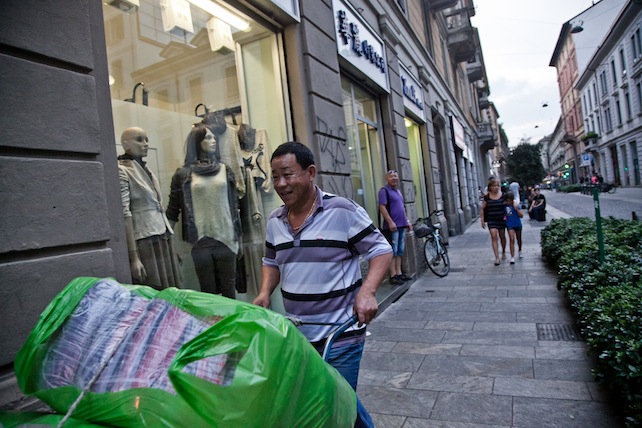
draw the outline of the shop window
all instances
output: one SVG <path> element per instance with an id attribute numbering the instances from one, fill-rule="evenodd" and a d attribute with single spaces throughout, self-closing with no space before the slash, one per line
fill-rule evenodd
<path id="1" fill-rule="evenodd" d="M 355 85 L 346 78 L 342 78 L 342 86 L 344 113 L 346 121 L 346 132 L 348 147 L 351 159 L 352 199 L 366 209 L 372 219 L 379 219 L 378 200 L 378 191 L 385 183 L 384 179 L 385 165 L 383 159 L 383 149 L 379 119 L 379 105 L 375 97 L 366 91 Z"/>
<path id="2" fill-rule="evenodd" d="M 429 204 L 427 191 L 427 187 L 432 188 L 431 183 L 426 181 L 431 179 L 430 175 L 425 174 L 424 161 L 424 156 L 429 159 L 429 153 L 423 153 L 420 134 L 420 126 L 414 121 L 408 118 L 404 118 L 407 132 L 413 183 L 415 188 L 415 205 L 418 218 L 424 218 L 428 216 L 429 210 Z"/>
<path id="3" fill-rule="evenodd" d="M 110 66 L 110 83 L 114 131 L 119 155 L 125 154 L 120 142 L 122 132 L 131 127 L 143 128 L 149 140 L 149 151 L 145 159 L 147 168 L 156 176 L 164 206 L 168 206 L 172 183 L 177 177 L 176 172 L 185 165 L 187 139 L 194 125 L 206 118 L 217 144 L 217 157 L 231 173 L 223 182 L 234 198 L 227 210 L 221 210 L 225 197 L 216 199 L 218 205 L 203 205 L 202 199 L 188 208 L 194 212 L 208 206 L 218 215 L 238 213 L 242 235 L 218 240 L 234 255 L 235 267 L 225 275 L 232 275 L 238 290 L 246 288 L 248 293 L 239 294 L 240 298 L 251 301 L 260 288 L 260 275 L 266 217 L 282 202 L 272 188 L 269 160 L 273 149 L 280 143 L 292 139 L 283 65 L 283 55 L 280 36 L 263 27 L 250 17 L 228 8 L 249 26 L 243 30 L 223 22 L 221 18 L 190 3 L 190 30 L 185 29 L 184 23 L 166 29 L 167 20 L 161 12 L 161 0 L 141 0 L 137 12 L 128 14 L 108 5 L 103 5 L 108 58 Z M 190 218 L 181 207 L 174 230 L 173 245 L 181 260 L 182 288 L 202 289 L 204 279 L 197 273 L 198 261 L 192 257 L 193 244 L 182 226 Z M 278 299 L 272 299 L 276 310 L 280 310 Z M 206 226 L 213 230 L 218 226 L 213 222 Z M 233 186 L 228 185 L 228 179 L 233 179 Z"/>

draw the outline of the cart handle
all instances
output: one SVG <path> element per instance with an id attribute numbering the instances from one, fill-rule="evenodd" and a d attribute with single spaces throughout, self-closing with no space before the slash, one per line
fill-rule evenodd
<path id="1" fill-rule="evenodd" d="M 332 345 L 337 338 L 349 328 L 359 321 L 358 314 L 354 313 L 351 318 L 339 326 L 326 340 L 324 347 L 323 354 L 322 353 L 323 360 L 327 362 L 327 359 Z"/>

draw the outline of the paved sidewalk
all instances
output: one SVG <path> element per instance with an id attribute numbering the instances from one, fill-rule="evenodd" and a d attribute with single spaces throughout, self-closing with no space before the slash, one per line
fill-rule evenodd
<path id="1" fill-rule="evenodd" d="M 557 274 L 547 266 L 541 256 L 540 231 L 548 223 L 523 220 L 524 257 L 511 266 L 507 261 L 495 267 L 488 231 L 481 228 L 478 218 L 463 235 L 450 238 L 449 253 L 453 270 L 446 278 L 438 278 L 429 271 L 417 279 L 403 296 L 389 306 L 371 323 L 361 368 L 358 395 L 372 415 L 377 427 L 392 428 L 417 428 L 564 427 L 599 428 L 620 427 L 591 376 L 592 361 L 587 356 L 584 342 L 577 340 L 573 319 L 562 296 L 556 287 Z M 547 207 L 547 220 L 567 215 L 552 207 Z"/>

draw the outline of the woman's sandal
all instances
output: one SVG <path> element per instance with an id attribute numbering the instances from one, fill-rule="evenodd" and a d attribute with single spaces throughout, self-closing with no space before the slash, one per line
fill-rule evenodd
<path id="1" fill-rule="evenodd" d="M 494 264 L 495 266 L 499 266 L 500 264 L 500 263 L 499 259 L 496 259 Z"/>

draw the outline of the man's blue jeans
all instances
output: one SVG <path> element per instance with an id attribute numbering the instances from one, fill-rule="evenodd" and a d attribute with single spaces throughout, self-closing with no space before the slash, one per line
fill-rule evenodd
<path id="1" fill-rule="evenodd" d="M 364 346 L 363 342 L 344 346 L 331 349 L 328 356 L 328 363 L 334 367 L 348 382 L 356 392 L 360 362 Z M 368 412 L 357 396 L 357 419 L 355 423 L 355 427 L 374 428 L 374 424 Z"/>

